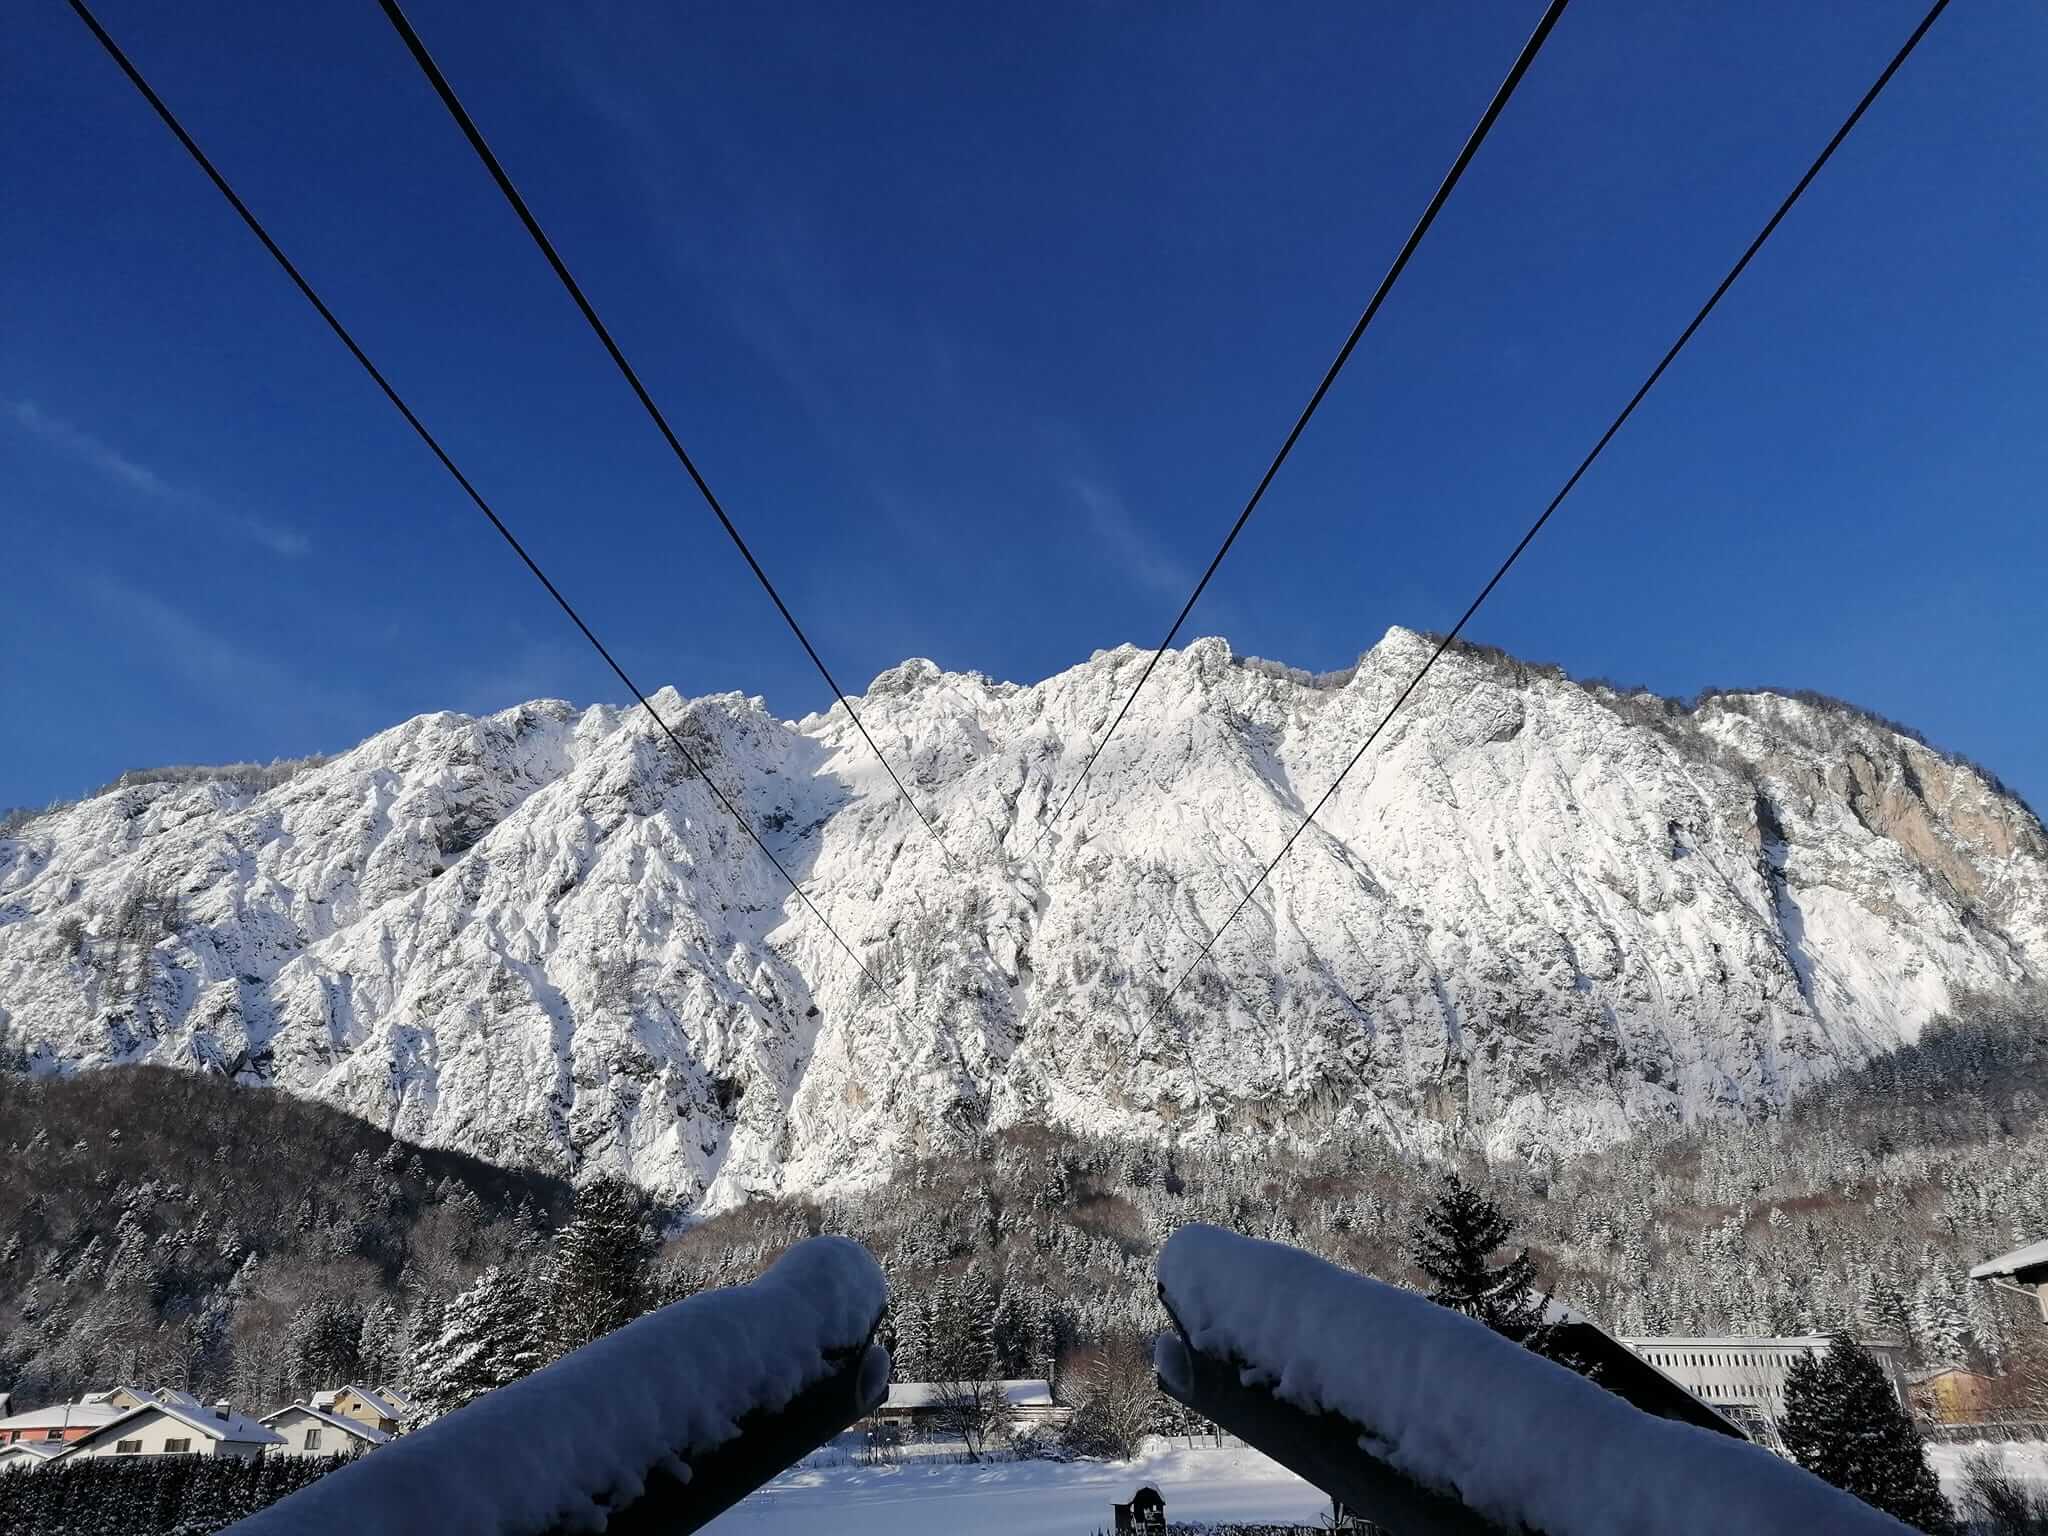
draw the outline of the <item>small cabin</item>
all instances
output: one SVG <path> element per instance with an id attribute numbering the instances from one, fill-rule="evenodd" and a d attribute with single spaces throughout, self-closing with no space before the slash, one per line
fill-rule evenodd
<path id="1" fill-rule="evenodd" d="M 1145 1485 L 1137 1489 L 1129 1503 L 1113 1503 L 1114 1529 L 1118 1536 L 1162 1536 L 1167 1528 L 1163 1495 L 1156 1487 Z"/>

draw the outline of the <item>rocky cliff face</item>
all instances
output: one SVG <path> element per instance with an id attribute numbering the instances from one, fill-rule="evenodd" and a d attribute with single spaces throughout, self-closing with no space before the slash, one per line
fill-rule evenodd
<path id="1" fill-rule="evenodd" d="M 1769 694 L 1725 695 L 1689 711 L 1472 651 L 1449 654 L 1169 1010 L 1157 1001 L 1427 654 L 1422 637 L 1394 629 L 1349 673 L 1315 680 L 1202 641 L 1167 657 L 1065 820 L 1040 844 L 1047 817 L 1145 659 L 1126 647 L 1030 688 L 907 662 L 876 679 L 860 709 L 958 858 L 951 868 L 838 712 L 783 723 L 740 695 L 655 701 L 881 980 L 879 996 L 638 712 L 537 702 L 487 717 L 421 716 L 257 794 L 223 781 L 119 787 L 0 838 L 0 1028 L 38 1071 L 152 1059 L 272 1081 L 431 1143 L 568 1172 L 605 1166 L 705 1204 L 875 1179 L 899 1157 L 1022 1120 L 1179 1138 L 1386 1136 L 1418 1150 L 1466 1143 L 1503 1157 L 1604 1145 L 1646 1122 L 1749 1110 L 1914 1035 L 1958 990 L 1999 991 L 2048 978 L 2048 844 L 2034 815 L 1975 771 L 1850 710 Z"/>

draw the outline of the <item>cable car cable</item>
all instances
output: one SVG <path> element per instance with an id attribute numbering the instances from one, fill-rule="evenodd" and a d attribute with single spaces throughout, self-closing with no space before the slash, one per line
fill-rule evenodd
<path id="1" fill-rule="evenodd" d="M 1712 312 L 1946 8 L 1949 0 L 1937 0 L 1688 324 L 1553 497 L 1394 702 L 1343 769 L 1240 898 L 1228 916 L 1211 933 L 1193 962 L 1185 969 L 1152 1012 L 1155 1018 L 1167 1005 L 1311 824 L 1388 724 L 1561 505 Z"/>
<path id="2" fill-rule="evenodd" d="M 855 963 L 866 982 L 895 1004 L 857 953 L 650 702 L 648 698 L 347 330 L 82 0 L 68 0 L 73 10 L 302 294 L 415 433 L 628 690 L 715 798 Z"/>

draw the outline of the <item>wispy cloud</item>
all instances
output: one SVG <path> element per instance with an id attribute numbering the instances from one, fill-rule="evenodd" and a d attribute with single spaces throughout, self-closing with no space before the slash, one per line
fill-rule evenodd
<path id="1" fill-rule="evenodd" d="M 1069 487 L 1086 512 L 1100 548 L 1142 586 L 1171 597 L 1181 597 L 1191 584 L 1191 575 L 1180 561 L 1168 554 L 1131 513 L 1119 495 L 1095 479 L 1077 476 L 1069 478 Z"/>
<path id="2" fill-rule="evenodd" d="M 361 711 L 363 701 L 354 691 L 304 679 L 270 652 L 226 638 L 164 599 L 101 570 L 87 570 L 75 574 L 98 623 L 139 638 L 164 671 L 199 692 L 221 701 L 223 706 L 260 715 L 351 717 Z"/>
<path id="3" fill-rule="evenodd" d="M 276 555 L 293 559 L 306 553 L 310 543 L 300 531 L 219 506 L 206 497 L 171 484 L 161 474 L 72 423 L 46 412 L 33 400 L 21 399 L 8 403 L 7 414 L 17 426 L 67 456 L 93 469 L 103 478 L 167 509 L 200 519 L 222 532 L 232 533 Z"/>
<path id="4" fill-rule="evenodd" d="M 20 400 L 12 403 L 10 413 L 18 425 L 45 441 L 96 469 L 105 477 L 148 496 L 168 498 L 173 495 L 171 489 L 159 475 L 71 424 L 45 413 L 34 401 Z"/>

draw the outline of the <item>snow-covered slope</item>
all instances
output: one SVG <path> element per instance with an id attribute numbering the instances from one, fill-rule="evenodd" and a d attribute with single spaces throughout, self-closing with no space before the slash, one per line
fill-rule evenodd
<path id="1" fill-rule="evenodd" d="M 1127 646 L 1030 688 L 908 661 L 877 678 L 859 708 L 958 856 L 951 869 L 838 711 L 788 723 L 741 695 L 655 701 L 888 989 L 862 997 L 859 972 L 639 713 L 538 702 L 479 719 L 444 713 L 412 720 L 256 795 L 219 781 L 124 787 L 36 820 L 0 844 L 0 1029 L 42 1069 L 145 1059 L 215 1067 L 331 1101 L 417 1139 L 558 1169 L 616 1168 L 684 1198 L 725 1204 L 752 1191 L 822 1189 L 882 1176 L 897 1157 L 1025 1119 L 1161 1137 L 1391 1136 L 1418 1150 L 1467 1141 L 1499 1157 L 1604 1144 L 1647 1122 L 1755 1106 L 1912 1035 L 1960 990 L 1997 991 L 2048 978 L 2048 847 L 2036 818 L 1976 772 L 1849 710 L 1767 694 L 1723 696 L 1688 712 L 1477 652 L 1448 655 L 1167 1013 L 1153 1005 L 1427 654 L 1421 636 L 1395 629 L 1349 673 L 1323 678 L 1235 658 L 1219 639 L 1168 656 L 1062 824 L 1040 844 L 1046 819 L 1144 661 Z"/>

